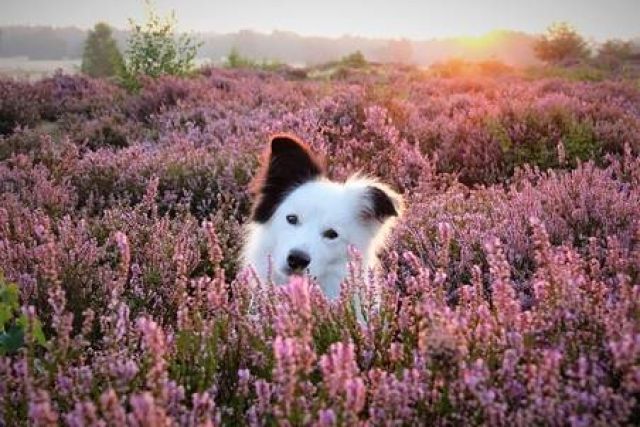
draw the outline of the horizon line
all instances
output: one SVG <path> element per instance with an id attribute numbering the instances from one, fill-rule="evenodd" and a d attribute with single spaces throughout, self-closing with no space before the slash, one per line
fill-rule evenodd
<path id="1" fill-rule="evenodd" d="M 254 33 L 258 35 L 268 36 L 280 33 L 290 34 L 303 38 L 317 38 L 335 40 L 348 38 L 359 39 L 389 41 L 398 41 L 406 40 L 412 42 L 424 42 L 444 40 L 475 39 L 481 39 L 496 34 L 503 33 L 507 34 L 511 33 L 534 37 L 539 36 L 545 33 L 534 33 L 523 30 L 510 28 L 497 28 L 490 30 L 478 35 L 468 34 L 434 36 L 430 38 L 420 38 L 408 36 L 394 36 L 384 37 L 344 33 L 340 35 L 331 35 L 309 34 L 300 33 L 293 30 L 277 29 L 266 30 L 251 28 L 241 28 L 234 31 L 228 32 L 217 32 L 214 30 L 190 30 L 178 29 L 177 33 L 198 34 L 220 36 L 224 36 L 238 34 L 245 32 Z M 7 24 L 0 25 L 0 29 L 5 28 L 17 27 L 32 28 L 50 28 L 55 30 L 72 29 L 83 31 L 90 31 L 94 27 L 87 27 L 80 25 L 62 25 L 35 23 Z M 601 39 L 592 35 L 580 34 L 588 41 L 592 41 L 602 42 L 608 40 L 626 40 L 631 41 L 640 40 L 640 32 L 638 34 L 628 38 L 612 37 Z M 104 21 L 97 21 L 94 25 L 100 23 L 107 23 L 113 30 L 123 32 L 129 32 L 130 28 L 123 28 L 116 26 Z"/>

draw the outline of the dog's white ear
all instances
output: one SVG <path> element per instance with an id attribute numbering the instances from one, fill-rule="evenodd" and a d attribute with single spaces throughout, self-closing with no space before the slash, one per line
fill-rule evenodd
<path id="1" fill-rule="evenodd" d="M 403 201 L 400 195 L 386 186 L 379 184 L 370 185 L 365 188 L 365 201 L 364 208 L 361 212 L 361 217 L 366 221 L 376 221 L 383 223 L 392 218 L 400 216 L 403 210 Z"/>
<path id="2" fill-rule="evenodd" d="M 315 179 L 324 174 L 324 167 L 321 161 L 313 155 L 307 146 L 296 137 L 286 134 L 277 134 L 272 137 L 260 171 L 254 180 L 252 187 L 256 199 L 252 214 L 252 220 L 259 223 L 265 223 L 270 219 L 277 207 L 291 190 L 308 181 Z"/>

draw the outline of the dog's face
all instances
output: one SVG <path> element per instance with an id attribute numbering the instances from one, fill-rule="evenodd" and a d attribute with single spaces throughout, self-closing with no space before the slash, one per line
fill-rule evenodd
<path id="1" fill-rule="evenodd" d="M 393 218 L 398 216 L 401 203 L 400 197 L 387 187 L 367 179 L 353 178 L 343 183 L 329 181 L 324 176 L 324 168 L 306 146 L 292 136 L 282 135 L 273 138 L 261 172 L 254 185 L 255 201 L 252 216 L 254 242 L 248 242 L 261 247 L 251 258 L 268 255 L 271 259 L 271 277 L 278 283 L 286 283 L 291 275 L 307 273 L 316 279 L 327 292 L 327 283 L 331 283 L 329 294 L 336 294 L 334 282 L 339 283 L 346 274 L 349 246 L 354 246 L 365 256 L 375 256 L 375 251 L 380 245 Z"/>

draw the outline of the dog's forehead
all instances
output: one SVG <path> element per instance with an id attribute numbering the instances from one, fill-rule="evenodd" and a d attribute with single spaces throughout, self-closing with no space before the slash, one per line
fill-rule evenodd
<path id="1" fill-rule="evenodd" d="M 306 183 L 292 191 L 284 200 L 282 204 L 284 208 L 295 211 L 298 214 L 308 216 L 321 216 L 326 219 L 331 217 L 340 218 L 348 215 L 352 213 L 355 215 L 360 204 L 358 194 L 348 187 L 343 184 L 325 180 L 319 180 Z"/>

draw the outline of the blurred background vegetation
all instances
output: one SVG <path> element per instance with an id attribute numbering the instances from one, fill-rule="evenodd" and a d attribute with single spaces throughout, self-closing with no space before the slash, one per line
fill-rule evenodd
<path id="1" fill-rule="evenodd" d="M 567 22 L 552 23 L 544 34 L 538 35 L 506 30 L 496 30 L 482 36 L 445 38 L 422 41 L 405 39 L 379 39 L 345 36 L 339 38 L 305 37 L 291 32 L 275 31 L 269 34 L 246 30 L 228 34 L 178 32 L 176 14 L 162 16 L 147 2 L 147 21 L 142 23 L 131 22 L 128 30 L 115 29 L 102 22 L 87 31 L 76 28 L 56 28 L 40 26 L 0 26 L 0 74 L 32 78 L 48 75 L 59 69 L 65 72 L 82 72 L 95 77 L 119 76 L 126 85 L 135 87 L 136 75 L 156 76 L 165 74 L 182 75 L 202 65 L 209 65 L 270 70 L 286 67 L 311 71 L 303 75 L 325 76 L 334 72 L 344 75 L 344 68 L 361 68 L 368 64 L 401 64 L 429 70 L 441 77 L 476 74 L 486 75 L 519 73 L 537 77 L 555 76 L 581 80 L 601 80 L 607 78 L 626 78 L 637 79 L 640 74 L 640 39 L 623 40 L 613 39 L 597 42 L 586 38 Z"/>

